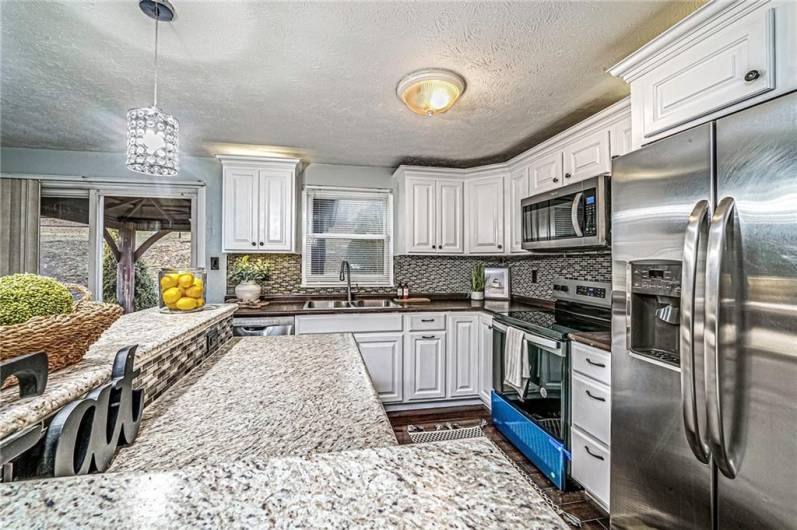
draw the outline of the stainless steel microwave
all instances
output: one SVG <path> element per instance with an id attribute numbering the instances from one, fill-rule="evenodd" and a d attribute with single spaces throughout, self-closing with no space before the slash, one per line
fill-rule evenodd
<path id="1" fill-rule="evenodd" d="M 562 187 L 553 191 L 529 197 L 521 201 L 522 239 L 522 249 L 536 251 L 553 251 L 604 248 L 608 247 L 610 243 L 610 178 L 606 176 L 599 176 Z"/>

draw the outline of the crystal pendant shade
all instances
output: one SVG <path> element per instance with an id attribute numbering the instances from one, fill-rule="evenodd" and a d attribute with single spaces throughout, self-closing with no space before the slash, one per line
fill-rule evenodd
<path id="1" fill-rule="evenodd" d="M 129 109 L 127 116 L 128 127 L 127 140 L 127 167 L 132 171 L 149 175 L 168 176 L 175 176 L 179 170 L 179 156 L 178 145 L 179 123 L 172 115 L 164 113 L 156 107 Z"/>

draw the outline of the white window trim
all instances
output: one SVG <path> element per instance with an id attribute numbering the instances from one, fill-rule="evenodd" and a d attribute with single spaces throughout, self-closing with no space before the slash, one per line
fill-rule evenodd
<path id="1" fill-rule="evenodd" d="M 386 231 L 385 236 L 357 234 L 331 234 L 325 237 L 330 239 L 334 238 L 357 239 L 365 240 L 372 239 L 385 240 L 385 267 L 388 272 L 387 281 L 364 281 L 353 275 L 351 280 L 352 284 L 358 287 L 394 287 L 393 248 L 393 191 L 389 189 L 337 187 L 329 186 L 305 186 L 302 195 L 302 258 L 301 262 L 302 276 L 302 287 L 311 288 L 343 287 L 348 282 L 339 280 L 329 281 L 310 280 L 308 276 L 309 266 L 308 233 L 312 224 L 312 213 L 309 207 L 309 193 L 317 191 L 344 192 L 353 197 L 360 195 L 366 197 L 387 196 L 387 208 L 385 213 Z"/>

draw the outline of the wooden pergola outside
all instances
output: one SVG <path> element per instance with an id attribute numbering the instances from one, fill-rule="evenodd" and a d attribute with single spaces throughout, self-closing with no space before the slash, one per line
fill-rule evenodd
<path id="1" fill-rule="evenodd" d="M 117 275 L 116 294 L 117 300 L 127 314 L 134 311 L 135 267 L 137 261 L 157 242 L 172 231 L 191 231 L 191 200 L 174 198 L 126 197 L 105 197 L 103 217 L 103 238 L 117 262 Z M 83 223 L 88 217 L 88 212 L 59 208 L 57 204 L 42 200 L 42 216 L 53 217 Z M 155 232 L 136 248 L 136 236 L 138 231 Z M 118 242 L 111 233 L 112 228 L 118 232 Z"/>

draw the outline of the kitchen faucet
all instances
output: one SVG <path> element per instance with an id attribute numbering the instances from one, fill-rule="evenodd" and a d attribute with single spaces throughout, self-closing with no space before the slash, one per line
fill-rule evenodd
<path id="1" fill-rule="evenodd" d="M 341 263 L 339 280 L 342 281 L 347 278 L 347 302 L 350 304 L 353 300 L 352 292 L 351 287 L 351 270 L 349 262 L 344 259 Z"/>

